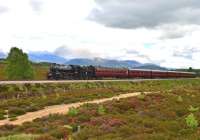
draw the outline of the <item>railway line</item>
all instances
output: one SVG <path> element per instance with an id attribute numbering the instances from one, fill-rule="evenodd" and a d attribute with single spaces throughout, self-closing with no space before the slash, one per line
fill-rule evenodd
<path id="1" fill-rule="evenodd" d="M 50 83 L 85 83 L 90 82 L 88 83 L 95 82 L 111 82 L 115 81 L 117 82 L 121 82 L 125 81 L 124 82 L 128 81 L 133 82 L 150 81 L 168 80 L 174 80 L 189 79 L 195 79 L 193 78 L 177 78 L 179 79 L 172 78 L 168 79 L 170 78 L 166 79 L 116 79 L 112 80 L 114 79 L 110 80 L 112 79 L 106 80 L 45 80 L 29 81 L 0 81 L 0 85 L 11 84 L 35 84 L 39 83 L 37 84 Z"/>

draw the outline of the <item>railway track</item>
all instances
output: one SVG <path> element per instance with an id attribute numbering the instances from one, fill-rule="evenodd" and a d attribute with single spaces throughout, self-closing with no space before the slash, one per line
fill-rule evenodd
<path id="1" fill-rule="evenodd" d="M 110 82 L 114 81 L 118 82 L 116 81 L 120 82 L 127 81 L 134 82 L 149 81 L 165 80 L 172 80 L 187 79 L 195 79 L 193 78 L 180 78 L 178 79 L 122 79 L 118 80 L 120 79 L 112 80 L 49 80 L 33 81 L 0 81 L 0 85 L 11 84 L 31 84 L 42 83 L 40 84 L 45 83 L 84 83 L 91 82 L 89 83 L 94 82 Z"/>

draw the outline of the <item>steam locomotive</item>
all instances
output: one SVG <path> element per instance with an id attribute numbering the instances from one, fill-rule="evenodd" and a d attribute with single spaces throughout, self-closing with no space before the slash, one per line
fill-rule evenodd
<path id="1" fill-rule="evenodd" d="M 123 79 L 132 78 L 146 78 L 150 79 L 157 78 L 192 78 L 196 77 L 196 74 L 192 72 L 188 72 L 170 71 L 152 70 L 136 69 L 116 68 L 101 67 L 93 66 L 89 66 L 69 65 L 61 65 L 55 64 L 50 67 L 47 78 L 50 80 L 90 80 L 94 79 L 113 78 L 119 78 Z"/>

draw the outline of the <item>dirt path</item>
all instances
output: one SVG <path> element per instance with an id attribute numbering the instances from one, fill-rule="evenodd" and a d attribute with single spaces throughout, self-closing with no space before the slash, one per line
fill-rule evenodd
<path id="1" fill-rule="evenodd" d="M 56 105 L 47 107 L 41 110 L 33 112 L 28 113 L 21 116 L 17 117 L 17 120 L 13 121 L 9 121 L 8 119 L 4 120 L 0 120 L 0 126 L 8 124 L 11 125 L 20 125 L 24 123 L 25 122 L 30 122 L 37 118 L 39 118 L 50 115 L 51 114 L 66 114 L 68 112 L 69 108 L 74 107 L 76 108 L 79 107 L 84 104 L 91 103 L 102 103 L 108 101 L 110 101 L 114 99 L 119 99 L 131 97 L 140 95 L 142 93 L 138 92 L 133 93 L 123 94 L 109 98 L 99 99 L 91 101 L 80 102 L 68 104 Z M 148 94 L 152 92 L 150 92 L 145 92 L 145 94 Z"/>

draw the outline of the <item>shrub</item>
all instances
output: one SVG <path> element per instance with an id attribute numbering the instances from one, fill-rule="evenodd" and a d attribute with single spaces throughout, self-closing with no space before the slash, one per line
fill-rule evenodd
<path id="1" fill-rule="evenodd" d="M 183 102 L 183 98 L 180 96 L 178 96 L 177 101 L 178 102 Z"/>
<path id="2" fill-rule="evenodd" d="M 75 123 L 73 123 L 72 125 L 71 123 L 72 131 L 73 132 L 77 132 L 80 128 L 80 126 Z"/>
<path id="3" fill-rule="evenodd" d="M 179 108 L 181 107 L 178 108 L 178 107 L 174 109 L 174 111 L 175 111 L 177 116 L 180 117 L 181 117 L 187 114 L 188 113 L 187 109 L 183 108 Z"/>
<path id="4" fill-rule="evenodd" d="M 57 139 L 49 135 L 43 135 L 39 137 L 34 140 L 57 140 Z"/>
<path id="5" fill-rule="evenodd" d="M 79 110 L 73 107 L 71 107 L 68 112 L 68 115 L 72 117 L 76 116 L 78 114 Z"/>
<path id="6" fill-rule="evenodd" d="M 17 120 L 17 117 L 13 117 L 8 120 L 13 121 Z"/>
<path id="7" fill-rule="evenodd" d="M 35 140 L 33 139 L 37 137 L 33 135 L 19 134 L 21 135 L 14 135 L 5 137 L 1 137 L 0 140 Z M 45 138 L 45 140 L 46 140 L 46 139 Z"/>
<path id="8" fill-rule="evenodd" d="M 54 137 L 58 139 L 66 138 L 68 135 L 68 130 L 66 128 L 62 127 L 59 127 L 55 129 L 50 131 L 51 132 L 47 133 Z"/>
<path id="9" fill-rule="evenodd" d="M 106 110 L 103 105 L 99 105 L 98 108 L 97 112 L 98 112 L 99 115 L 104 115 L 106 111 Z"/>
<path id="10" fill-rule="evenodd" d="M 137 96 L 138 99 L 143 100 L 145 99 L 145 95 L 143 94 L 141 94 Z"/>
<path id="11" fill-rule="evenodd" d="M 0 110 L 0 120 L 5 119 L 5 117 L 6 113 L 5 110 L 1 109 Z"/>
<path id="12" fill-rule="evenodd" d="M 199 107 L 196 107 L 196 108 L 191 105 L 190 106 L 188 109 L 190 112 L 195 112 L 199 111 Z"/>
<path id="13" fill-rule="evenodd" d="M 26 112 L 24 108 L 15 107 L 9 108 L 8 114 L 9 112 L 9 117 L 12 116 L 17 116 L 25 114 Z"/>
<path id="14" fill-rule="evenodd" d="M 0 114 L 0 120 L 6 119 L 5 115 L 4 114 Z"/>
<path id="15" fill-rule="evenodd" d="M 194 113 L 193 115 L 192 113 L 188 115 L 185 119 L 186 119 L 186 123 L 187 127 L 192 128 L 194 129 L 198 127 L 198 119 L 197 121 L 194 115 Z"/>
<path id="16" fill-rule="evenodd" d="M 85 122 L 90 120 L 91 116 L 90 114 L 82 114 L 78 115 L 78 120 L 81 122 Z M 89 113 L 90 113 L 90 112 L 89 111 Z M 91 111 L 91 113 L 92 113 L 92 112 Z"/>

